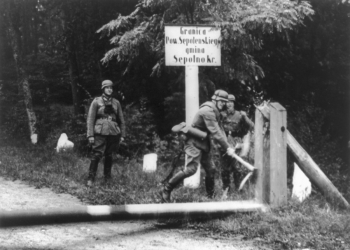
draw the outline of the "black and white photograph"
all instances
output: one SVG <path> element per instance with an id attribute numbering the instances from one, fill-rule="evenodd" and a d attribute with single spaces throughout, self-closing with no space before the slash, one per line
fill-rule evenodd
<path id="1" fill-rule="evenodd" d="M 350 0 L 0 0 L 0 250 L 204 250 L 219 249 L 242 250 L 350 250 Z"/>

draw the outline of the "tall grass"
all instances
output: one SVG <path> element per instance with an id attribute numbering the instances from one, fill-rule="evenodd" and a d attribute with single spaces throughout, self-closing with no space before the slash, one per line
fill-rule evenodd
<path id="1" fill-rule="evenodd" d="M 284 206 L 266 213 L 260 213 L 236 214 L 225 218 L 204 222 L 195 222 L 191 223 L 191 227 L 204 228 L 210 228 L 218 234 L 224 236 L 241 235 L 243 239 L 249 240 L 255 239 L 257 245 L 265 245 L 277 249 L 350 249 L 350 236 L 349 232 L 350 226 L 350 216 L 348 212 L 331 209 L 329 205 L 320 197 L 316 195 L 301 203 L 291 200 Z"/>
<path id="2" fill-rule="evenodd" d="M 105 183 L 103 176 L 103 166 L 100 162 L 95 186 L 89 189 L 85 186 L 89 163 L 89 159 L 73 151 L 57 153 L 51 145 L 32 145 L 26 142 L 20 145 L 12 146 L 0 146 L 0 175 L 12 179 L 20 179 L 38 188 L 48 187 L 57 192 L 69 193 L 79 198 L 87 204 L 142 204 L 159 202 L 158 191 L 162 180 L 168 172 L 170 165 L 166 162 L 160 162 L 156 173 L 143 173 L 142 168 L 142 159 L 124 160 L 118 157 L 114 162 L 112 172 L 113 177 L 111 183 Z M 181 221 L 182 227 L 187 227 L 201 229 L 201 234 L 218 237 L 237 237 L 241 239 L 254 239 L 255 244 L 275 249 L 350 249 L 350 216 L 348 212 L 334 209 L 318 194 L 313 194 L 313 196 L 301 204 L 291 200 L 287 205 L 266 213 L 238 213 L 227 217 L 211 220 L 191 220 Z M 205 196 L 205 188 L 202 183 L 199 189 L 187 189 L 181 185 L 172 192 L 173 202 L 196 202 L 209 201 Z M 253 198 L 253 192 L 248 186 L 245 191 L 240 194 L 233 192 L 229 194 L 228 199 L 233 200 L 249 199 Z M 216 189 L 216 197 L 213 201 L 220 201 L 222 196 L 221 183 L 217 174 Z"/>
<path id="3" fill-rule="evenodd" d="M 2 176 L 6 176 L 13 179 L 20 179 L 38 187 L 49 187 L 58 192 L 63 192 L 73 194 L 85 202 L 92 204 L 136 204 L 155 203 L 159 202 L 159 197 L 158 193 L 160 188 L 161 182 L 166 176 L 170 170 L 170 162 L 160 162 L 158 169 L 155 173 L 145 173 L 142 169 L 142 159 L 135 158 L 124 160 L 120 157 L 114 160 L 112 171 L 112 182 L 105 183 L 103 176 L 103 159 L 100 161 L 95 184 L 92 188 L 86 188 L 86 181 L 90 161 L 86 156 L 82 156 L 73 151 L 58 153 L 51 147 L 44 145 L 33 145 L 25 143 L 20 146 L 8 146 L 0 147 L 0 172 Z M 208 201 L 205 197 L 206 192 L 203 184 L 200 189 L 188 189 L 181 185 L 172 193 L 172 199 L 176 202 Z M 228 199 L 248 199 L 253 197 L 251 191 L 241 193 L 238 198 L 236 193 L 232 193 Z M 217 200 L 221 200 L 221 182 L 217 181 L 216 185 L 217 195 Z M 204 179 L 204 171 L 202 175 Z"/>

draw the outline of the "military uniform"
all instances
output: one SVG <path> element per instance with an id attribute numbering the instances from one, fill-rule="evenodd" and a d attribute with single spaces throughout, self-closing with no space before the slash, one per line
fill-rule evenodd
<path id="1" fill-rule="evenodd" d="M 242 143 L 242 138 L 246 135 L 248 131 L 254 130 L 254 123 L 248 118 L 247 114 L 243 111 L 238 111 L 233 109 L 222 112 L 222 121 L 225 132 L 228 138 L 229 143 L 234 147 L 238 143 Z M 226 154 L 226 150 L 220 150 L 221 160 L 221 165 L 222 169 L 221 173 L 223 185 L 224 190 L 230 187 L 230 176 L 232 172 L 233 174 L 236 188 L 238 188 L 240 179 L 240 173 L 235 165 L 238 164 L 235 159 L 231 157 Z"/>
<path id="2" fill-rule="evenodd" d="M 92 155 L 93 158 L 102 158 L 103 155 L 111 155 L 113 148 L 110 147 L 106 148 L 107 144 L 107 141 L 115 142 L 119 138 L 125 136 L 125 124 L 122 109 L 119 101 L 111 97 L 107 99 L 107 96 L 103 95 L 100 97 L 95 98 L 91 104 L 88 115 L 87 120 L 87 137 L 95 136 L 95 142 L 93 146 Z"/>
<path id="3" fill-rule="evenodd" d="M 90 181 L 94 181 L 96 174 L 99 160 L 104 156 L 104 175 L 106 179 L 110 179 L 111 175 L 112 159 L 113 161 L 112 153 L 115 152 L 120 141 L 120 138 L 125 136 L 125 124 L 122 109 L 119 101 L 102 93 L 102 96 L 94 99 L 91 104 L 87 119 L 87 138 L 94 137 L 94 142 L 92 145 L 92 149 L 90 157 L 91 161 L 88 179 Z"/>
<path id="4" fill-rule="evenodd" d="M 209 136 L 202 140 L 189 135 L 185 143 L 184 149 L 187 156 L 187 162 L 185 170 L 179 172 L 173 177 L 169 181 L 166 185 L 166 187 L 169 192 L 184 179 L 195 174 L 200 163 L 206 173 L 205 184 L 208 197 L 212 197 L 214 193 L 214 184 L 215 168 L 212 164 L 210 153 L 210 140 Z M 214 103 L 209 101 L 200 106 L 199 110 L 196 114 L 193 121 L 192 126 L 204 132 L 207 132 L 222 148 L 227 150 L 229 146 L 223 128 L 220 123 L 221 115 Z"/>

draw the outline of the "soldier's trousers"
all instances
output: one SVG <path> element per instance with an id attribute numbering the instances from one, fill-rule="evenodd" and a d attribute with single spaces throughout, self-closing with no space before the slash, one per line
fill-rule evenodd
<path id="1" fill-rule="evenodd" d="M 221 153 L 220 156 L 221 168 L 222 186 L 223 190 L 229 188 L 230 190 L 231 178 L 232 173 L 233 175 L 234 182 L 236 189 L 239 187 L 241 175 L 236 166 L 237 162 L 235 159 L 227 155 L 228 154 Z"/>
<path id="2" fill-rule="evenodd" d="M 120 135 L 95 135 L 94 137 L 95 141 L 92 147 L 91 155 L 90 156 L 91 160 L 99 160 L 104 156 L 112 156 L 112 153 L 116 151 L 118 147 L 120 139 Z"/>
<path id="3" fill-rule="evenodd" d="M 104 175 L 106 179 L 110 179 L 111 177 L 111 171 L 113 158 L 112 154 L 116 151 L 120 141 L 120 135 L 113 136 L 109 135 L 107 136 L 99 135 L 95 135 L 94 138 L 95 140 L 93 145 L 92 146 L 92 151 L 90 156 L 91 160 L 88 177 L 89 180 L 94 181 L 98 167 L 98 164 L 100 160 L 103 156 L 105 157 L 104 162 Z"/>
<path id="4" fill-rule="evenodd" d="M 187 157 L 187 161 L 186 168 L 176 174 L 169 180 L 169 184 L 170 184 L 172 188 L 174 187 L 186 178 L 195 174 L 200 163 L 206 173 L 206 189 L 209 197 L 212 197 L 214 193 L 214 181 L 215 173 L 216 169 L 212 163 L 211 156 L 210 152 L 206 152 L 197 148 L 193 145 L 187 145 L 184 147 Z"/>

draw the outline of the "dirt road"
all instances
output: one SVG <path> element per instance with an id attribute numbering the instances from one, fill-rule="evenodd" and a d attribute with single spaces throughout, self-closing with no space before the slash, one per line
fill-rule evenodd
<path id="1" fill-rule="evenodd" d="M 201 236 L 199 231 L 195 230 L 181 229 L 160 229 L 155 222 L 128 222 L 112 222 L 80 223 L 60 225 L 37 226 L 21 228 L 0 229 L 0 249 L 3 250 L 7 249 L 12 250 L 18 249 L 35 250 L 44 249 L 77 250 L 82 249 L 107 250 L 111 249 L 115 250 L 124 249 L 159 250 L 187 250 L 226 249 L 255 250 L 251 242 L 247 242 L 231 239 L 217 239 Z M 72 206 L 83 205 L 78 199 L 70 195 L 64 194 L 57 194 L 48 189 L 36 189 L 18 181 L 13 182 L 0 178 L 0 211 L 11 211 L 25 209 L 56 208 Z"/>

